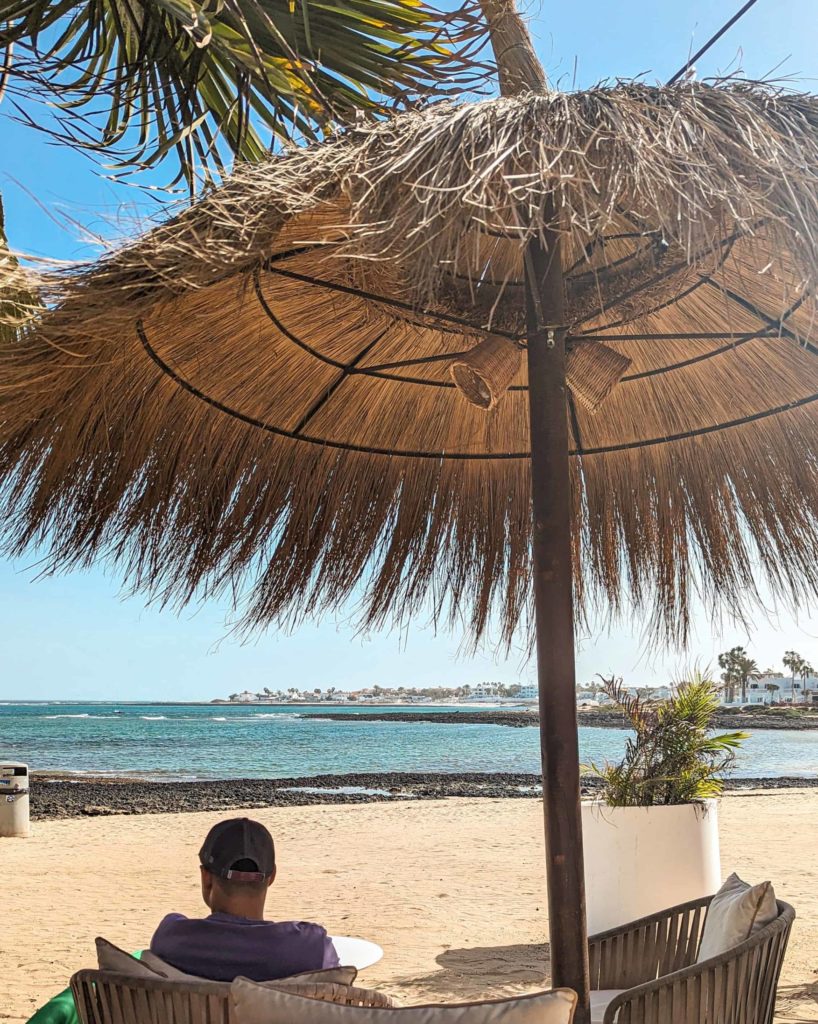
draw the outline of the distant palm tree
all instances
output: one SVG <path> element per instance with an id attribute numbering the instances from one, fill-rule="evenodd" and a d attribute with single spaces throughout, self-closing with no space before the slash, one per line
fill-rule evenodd
<path id="1" fill-rule="evenodd" d="M 806 696 L 809 692 L 806 687 L 806 680 L 815 675 L 815 669 L 810 663 L 802 659 L 798 666 L 798 673 L 801 680 L 802 688 L 802 695 L 805 702 L 806 700 Z"/>
<path id="2" fill-rule="evenodd" d="M 747 652 L 743 647 L 737 646 L 728 651 L 718 655 L 718 666 L 723 669 L 721 679 L 728 703 L 735 699 L 735 688 L 741 681 L 740 661 L 747 658 Z"/>
<path id="3" fill-rule="evenodd" d="M 785 652 L 782 661 L 785 667 L 791 671 L 791 685 L 794 692 L 795 677 L 799 673 L 801 664 L 804 664 L 804 659 L 795 651 L 790 650 Z"/>
<path id="4" fill-rule="evenodd" d="M 764 688 L 771 694 L 771 698 L 770 703 L 773 703 L 773 695 L 780 690 L 780 685 L 773 683 L 767 683 Z"/>
<path id="5" fill-rule="evenodd" d="M 760 678 L 760 672 L 756 661 L 746 656 L 737 659 L 736 667 L 741 688 L 742 700 L 742 704 L 746 703 L 747 697 L 747 688 L 750 680 L 756 680 Z"/>

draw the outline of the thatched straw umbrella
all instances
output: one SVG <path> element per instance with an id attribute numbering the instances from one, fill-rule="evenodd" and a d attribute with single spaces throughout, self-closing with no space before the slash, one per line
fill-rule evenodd
<path id="1" fill-rule="evenodd" d="M 672 637 L 684 636 L 692 592 L 740 613 L 761 575 L 777 595 L 797 601 L 818 592 L 818 349 L 813 342 L 818 251 L 818 99 L 744 85 L 620 86 L 567 95 L 548 92 L 520 22 L 505 1 L 489 5 L 504 96 L 493 101 L 410 113 L 243 171 L 179 216 L 95 264 L 42 283 L 49 309 L 0 360 L 0 475 L 8 550 L 45 542 L 57 569 L 109 558 L 135 586 L 176 602 L 254 583 L 245 619 L 252 624 L 297 619 L 358 595 L 367 626 L 433 609 L 481 636 L 495 620 L 508 640 L 519 626 L 537 639 L 553 979 L 587 994 L 572 607 L 615 610 L 626 593 L 639 615 Z"/>

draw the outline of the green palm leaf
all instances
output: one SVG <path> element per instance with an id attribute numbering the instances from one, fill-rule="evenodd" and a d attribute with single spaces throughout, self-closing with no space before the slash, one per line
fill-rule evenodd
<path id="1" fill-rule="evenodd" d="M 626 741 L 624 756 L 618 764 L 587 765 L 584 769 L 601 781 L 604 800 L 609 806 L 647 806 L 655 804 L 679 804 L 698 801 L 719 795 L 723 788 L 723 777 L 735 764 L 735 751 L 749 735 L 743 732 L 715 733 L 713 723 L 719 708 L 718 694 L 708 671 L 694 670 L 668 700 L 652 701 L 627 693 L 620 679 L 602 679 L 602 689 L 623 712 L 635 735 Z"/>
<path id="2" fill-rule="evenodd" d="M 0 198 L 0 348 L 4 349 L 14 344 L 22 338 L 26 322 L 32 317 L 38 307 L 37 298 L 27 286 L 25 272 L 9 247 L 6 235 L 2 198 Z"/>
<path id="3" fill-rule="evenodd" d="M 258 160 L 276 141 L 316 137 L 364 115 L 374 116 L 429 95 L 442 95 L 476 81 L 482 67 L 472 59 L 483 40 L 483 22 L 465 10 L 446 15 L 417 0 L 341 0 L 333 3 L 311 0 L 21 0 L 0 0 L 0 67 L 13 52 L 7 89 L 16 96 L 36 96 L 52 104 L 56 126 L 49 129 L 63 140 L 113 159 L 117 168 L 150 167 L 174 152 L 182 176 L 192 188 L 198 177 L 222 172 L 225 159 Z"/>

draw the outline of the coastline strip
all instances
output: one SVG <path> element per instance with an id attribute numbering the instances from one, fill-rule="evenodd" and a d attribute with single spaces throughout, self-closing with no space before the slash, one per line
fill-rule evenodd
<path id="1" fill-rule="evenodd" d="M 89 780 L 51 773 L 33 773 L 31 795 L 32 821 L 96 816 L 194 812 L 293 806 L 431 800 L 448 798 L 539 799 L 541 778 L 537 775 L 518 773 L 395 773 L 348 774 L 276 779 L 205 780 L 192 782 L 159 781 L 109 778 Z M 727 779 L 726 790 L 731 791 L 818 788 L 818 777 L 789 777 Z M 583 779 L 583 793 L 591 798 L 599 783 L 594 779 Z"/>

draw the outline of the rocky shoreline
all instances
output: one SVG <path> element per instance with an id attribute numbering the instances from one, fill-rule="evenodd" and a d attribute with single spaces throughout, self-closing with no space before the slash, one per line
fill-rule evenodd
<path id="1" fill-rule="evenodd" d="M 34 773 L 31 786 L 31 812 L 33 821 L 90 816 L 214 811 L 322 804 L 355 804 L 381 801 L 439 799 L 449 797 L 514 798 L 537 798 L 540 794 L 540 776 L 517 773 L 385 773 L 326 775 L 307 778 L 164 782 L 128 779 L 77 780 L 54 774 Z M 727 783 L 728 790 L 818 788 L 818 778 L 787 778 L 730 779 Z M 583 791 L 590 796 L 596 787 L 595 779 L 583 780 Z"/>
<path id="2" fill-rule="evenodd" d="M 308 717 L 312 719 L 330 720 L 350 724 L 359 724 L 371 721 L 380 721 L 437 724 L 471 724 L 500 725 L 510 727 L 521 727 L 536 726 L 539 721 L 538 711 L 488 710 L 462 712 L 452 711 L 430 712 L 426 711 L 408 712 L 401 711 L 395 712 L 326 712 L 310 713 Z M 617 727 L 622 727 L 622 715 L 617 715 L 619 722 Z"/>
<path id="3" fill-rule="evenodd" d="M 358 724 L 369 721 L 381 721 L 434 724 L 482 724 L 521 728 L 535 726 L 539 724 L 539 715 L 537 711 L 488 710 L 471 712 L 370 712 L 321 712 L 312 714 L 308 717 L 350 724 Z M 742 713 L 721 712 L 714 718 L 714 726 L 719 729 L 742 730 L 762 729 L 791 730 L 818 730 L 818 715 L 791 714 L 770 712 Z M 623 729 L 628 727 L 624 715 L 617 711 L 589 709 L 579 711 L 578 720 L 580 726 Z"/>

